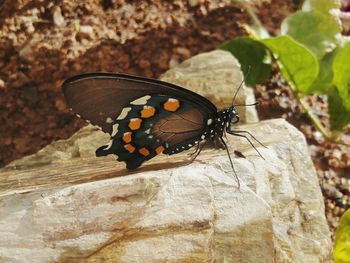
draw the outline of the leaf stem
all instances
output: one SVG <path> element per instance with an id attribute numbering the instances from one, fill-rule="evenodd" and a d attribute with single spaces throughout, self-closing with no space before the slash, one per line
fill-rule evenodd
<path id="1" fill-rule="evenodd" d="M 345 142 L 342 140 L 336 140 L 338 139 L 334 140 L 335 143 L 349 147 L 350 147 L 350 144 Z"/>
<path id="2" fill-rule="evenodd" d="M 303 99 L 303 96 L 300 94 L 296 92 L 294 92 L 294 94 L 298 101 L 301 106 L 306 113 L 317 128 L 322 134 L 326 139 L 337 144 L 343 145 L 349 147 L 350 147 L 350 144 L 338 138 L 340 133 L 336 132 L 328 132 L 323 125 L 322 125 L 317 117 L 313 115 L 311 110 L 309 106 Z"/>
<path id="3" fill-rule="evenodd" d="M 294 92 L 294 94 L 298 101 L 301 106 L 311 120 L 324 137 L 328 140 L 334 140 L 333 136 L 326 130 L 320 122 L 318 118 L 312 114 L 312 112 L 308 104 L 304 102 L 303 98 L 304 97 L 299 94 L 300 93 Z"/>
<path id="4" fill-rule="evenodd" d="M 257 26 L 261 28 L 263 28 L 262 24 L 258 17 L 252 9 L 249 3 L 245 1 L 238 1 L 242 7 L 246 10 L 248 14 L 251 18 L 255 24 Z"/>

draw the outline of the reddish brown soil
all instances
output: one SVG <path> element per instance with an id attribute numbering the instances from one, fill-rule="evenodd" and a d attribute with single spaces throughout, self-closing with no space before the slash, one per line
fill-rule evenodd
<path id="1" fill-rule="evenodd" d="M 214 49 L 224 41 L 237 36 L 244 35 L 243 24 L 251 21 L 243 9 L 223 1 L 213 5 L 212 1 L 138 1 L 106 0 L 70 1 L 4 0 L 0 8 L 0 122 L 0 167 L 15 159 L 33 153 L 54 140 L 70 137 L 73 133 L 85 124 L 69 112 L 62 96 L 60 87 L 65 78 L 78 73 L 96 71 L 105 71 L 120 72 L 156 78 L 168 69 L 170 65 L 178 63 L 196 54 Z M 332 228 L 336 226 L 340 215 L 349 207 L 349 149 L 324 141 L 295 101 L 289 89 L 276 73 L 268 84 L 256 87 L 256 96 L 261 105 L 258 112 L 262 119 L 278 117 L 284 117 L 306 134 L 325 198 L 327 217 Z M 292 1 L 272 0 L 271 2 L 255 6 L 255 10 L 261 20 L 271 33 L 277 33 L 282 20 L 297 8 Z M 312 96 L 309 101 L 311 106 L 324 114 L 321 118 L 327 125 L 326 100 L 322 97 Z"/>

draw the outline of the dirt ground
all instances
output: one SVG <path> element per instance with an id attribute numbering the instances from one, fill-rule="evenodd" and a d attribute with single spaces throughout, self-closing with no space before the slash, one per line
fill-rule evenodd
<path id="1" fill-rule="evenodd" d="M 138 1 L 106 0 L 69 1 L 45 0 L 3 0 L 0 9 L 0 167 L 15 159 L 35 152 L 54 140 L 67 138 L 86 124 L 69 112 L 61 93 L 60 86 L 67 77 L 83 72 L 102 71 L 120 72 L 156 78 L 170 67 L 196 54 L 214 49 L 224 41 L 245 34 L 242 25 L 250 22 L 250 18 L 244 10 L 230 1 L 206 1 L 202 0 L 176 1 Z M 283 117 L 300 129 L 307 138 L 325 199 L 327 219 L 332 229 L 336 227 L 340 216 L 350 205 L 350 149 L 325 141 L 300 108 L 278 73 L 265 85 L 258 85 L 255 90 L 256 98 L 260 102 L 259 115 L 261 119 Z M 277 33 L 282 20 L 298 8 L 298 1 L 270 0 L 272 1 L 255 1 L 255 11 L 259 18 L 272 34 Z M 327 99 L 319 96 L 311 96 L 308 101 L 324 124 L 328 124 Z"/>

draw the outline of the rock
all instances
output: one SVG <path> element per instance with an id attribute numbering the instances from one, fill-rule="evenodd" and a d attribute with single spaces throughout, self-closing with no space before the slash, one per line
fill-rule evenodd
<path id="1" fill-rule="evenodd" d="M 173 83 L 185 87 L 206 97 L 214 103 L 219 109 L 222 108 L 229 107 L 237 90 L 242 83 L 243 77 L 238 60 L 232 56 L 229 52 L 221 50 L 216 50 L 210 52 L 199 54 L 170 69 L 166 73 L 161 76 L 161 80 Z M 247 104 L 256 102 L 252 89 L 247 87 L 243 84 L 237 95 L 235 104 Z M 249 107 L 238 107 L 237 109 L 242 122 L 257 122 L 258 120 L 256 108 L 247 106 Z"/>
<path id="2" fill-rule="evenodd" d="M 37 153 L 12 162 L 6 166 L 6 169 L 15 169 L 15 170 L 19 168 L 25 170 L 25 169 L 41 167 L 41 166 L 62 161 L 68 161 L 76 157 L 86 158 L 90 158 L 95 159 L 95 150 L 100 146 L 105 143 L 109 140 L 109 136 L 101 131 L 97 127 L 89 125 L 80 130 L 76 133 L 70 138 L 66 140 L 61 140 L 54 142 L 37 152 Z M 108 158 L 114 161 L 114 157 L 110 156 Z"/>
<path id="3" fill-rule="evenodd" d="M 60 7 L 56 7 L 56 5 L 53 9 L 52 13 L 52 17 L 54 24 L 58 27 L 63 27 L 67 24 L 66 23 L 65 19 L 62 14 L 61 9 Z"/>
<path id="4" fill-rule="evenodd" d="M 90 125 L 80 130 L 69 139 L 58 141 L 44 148 L 36 154 L 11 163 L 0 171 L 0 262 L 158 262 L 252 262 L 256 263 L 287 262 L 299 263 L 312 262 L 331 262 L 332 243 L 324 212 L 324 205 L 315 170 L 309 155 L 305 139 L 299 131 L 282 119 L 237 126 L 237 129 L 251 131 L 267 148 L 255 145 L 264 158 L 263 160 L 244 138 L 228 135 L 228 142 L 235 169 L 239 178 L 239 188 L 225 150 L 207 147 L 192 164 L 188 162 L 188 151 L 171 156 L 161 155 L 144 164 L 139 170 L 125 171 L 123 163 L 116 162 L 113 156 L 95 158 L 95 149 L 108 142 L 109 136 Z M 221 50 L 201 55 L 209 57 L 208 63 L 200 64 L 206 74 L 192 72 L 183 65 L 178 66 L 183 73 L 172 73 L 192 88 L 203 88 L 202 94 L 214 93 L 217 100 L 225 101 L 232 86 L 233 73 L 230 55 Z M 244 158 L 234 158 L 233 151 L 239 151 Z M 195 56 L 192 64 L 196 64 L 199 56 Z M 194 76 L 191 83 L 189 75 Z M 227 57 L 226 63 L 221 57 Z M 220 91 L 215 94 L 215 87 Z"/>
<path id="5" fill-rule="evenodd" d="M 80 32 L 90 35 L 94 34 L 93 33 L 93 27 L 89 25 L 81 25 L 79 31 L 80 29 Z"/>
<path id="6" fill-rule="evenodd" d="M 5 83 L 1 78 L 0 80 L 0 90 L 6 89 L 5 88 Z"/>
<path id="7" fill-rule="evenodd" d="M 92 39 L 93 35 L 93 28 L 91 26 L 87 25 L 82 25 L 79 27 L 79 31 L 76 35 L 76 39 L 79 41 L 83 41 L 85 39 Z"/>
<path id="8" fill-rule="evenodd" d="M 190 0 L 189 3 L 190 6 L 193 7 L 197 6 L 202 2 L 199 0 Z"/>
<path id="9" fill-rule="evenodd" d="M 250 131 L 269 148 L 257 147 L 266 160 L 261 159 L 244 139 L 229 135 L 230 151 L 239 150 L 247 158 L 233 158 L 241 186 L 239 190 L 224 150 L 207 149 L 190 165 L 186 165 L 186 153 L 154 159 L 137 171 L 131 172 L 125 171 L 121 164 L 108 157 L 97 158 L 93 156 L 96 145 L 102 142 L 102 132 L 87 126 L 67 141 L 57 142 L 38 153 L 37 159 L 27 157 L 27 162 L 12 164 L 1 171 L 0 188 L 0 261 L 19 262 L 29 258 L 34 262 L 70 262 L 78 259 L 89 262 L 100 262 L 102 258 L 108 262 L 204 262 L 208 261 L 221 262 L 331 262 L 331 240 L 324 214 L 323 199 L 303 135 L 284 120 L 278 119 L 238 127 Z"/>

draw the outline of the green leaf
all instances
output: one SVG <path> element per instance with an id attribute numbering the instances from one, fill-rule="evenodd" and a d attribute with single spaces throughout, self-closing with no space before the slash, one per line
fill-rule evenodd
<path id="1" fill-rule="evenodd" d="M 336 49 L 336 50 L 332 52 L 325 55 L 319 62 L 319 64 L 320 68 L 319 73 L 316 79 L 310 88 L 310 91 L 317 93 L 319 93 L 328 94 L 333 87 L 334 87 L 333 80 L 333 74 L 332 65 L 338 49 Z"/>
<path id="2" fill-rule="evenodd" d="M 341 218 L 339 225 L 336 231 L 336 235 L 335 239 L 333 255 L 334 257 L 334 263 L 346 263 L 350 262 L 350 209 L 348 209 L 343 215 Z"/>
<path id="3" fill-rule="evenodd" d="M 333 82 L 337 89 L 338 89 L 339 93 L 340 96 L 343 101 L 344 107 L 348 110 L 350 110 L 350 42 L 347 42 L 344 47 L 340 48 L 339 52 L 337 52 L 337 54 L 333 62 L 333 69 L 334 75 Z"/>
<path id="4" fill-rule="evenodd" d="M 302 8 L 303 11 L 310 11 L 315 10 L 319 12 L 330 13 L 328 12 L 332 9 L 339 9 L 341 5 L 339 0 L 307 0 L 305 1 L 304 2 Z"/>
<path id="5" fill-rule="evenodd" d="M 315 56 L 305 47 L 294 40 L 290 36 L 285 35 L 280 37 L 258 40 L 262 43 L 268 47 L 275 55 L 279 63 L 281 72 L 284 77 L 292 86 L 297 92 L 305 93 L 306 94 L 311 92 L 311 85 L 315 80 L 317 76 L 319 71 L 319 67 L 318 62 Z"/>
<path id="6" fill-rule="evenodd" d="M 246 76 L 245 80 L 247 85 L 252 86 L 258 83 L 262 83 L 266 81 L 270 77 L 272 68 L 271 67 L 271 63 L 266 63 L 266 58 L 268 55 L 266 47 L 258 42 L 246 37 L 240 37 L 226 42 L 222 44 L 219 48 L 230 52 L 237 58 L 241 65 L 242 72 L 250 72 Z"/>
<path id="7" fill-rule="evenodd" d="M 322 58 L 327 52 L 331 52 L 334 48 L 335 49 L 338 43 L 336 36 L 341 33 L 341 25 L 337 18 L 333 16 L 329 13 L 325 13 L 314 11 L 299 11 L 284 20 L 281 28 L 282 34 L 287 34 L 291 36 L 296 40 L 304 45 L 310 49 L 318 58 Z"/>
<path id="8" fill-rule="evenodd" d="M 328 98 L 328 109 L 330 116 L 330 125 L 332 130 L 341 131 L 346 126 L 350 123 L 350 110 L 346 109 L 344 106 L 342 98 L 341 98 L 337 89 L 333 88 L 331 93 L 329 93 Z"/>

